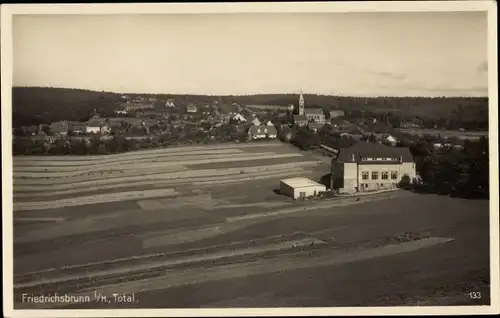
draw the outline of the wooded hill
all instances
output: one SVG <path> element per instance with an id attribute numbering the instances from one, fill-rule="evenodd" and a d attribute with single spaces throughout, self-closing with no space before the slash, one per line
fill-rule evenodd
<path id="1" fill-rule="evenodd" d="M 362 111 L 365 115 L 390 113 L 404 119 L 410 119 L 416 117 L 438 120 L 447 120 L 451 118 L 459 123 L 464 122 L 475 123 L 469 126 L 487 128 L 488 118 L 488 98 L 478 98 L 466 97 L 462 98 L 390 97 L 377 97 L 373 98 L 334 96 L 305 94 L 306 107 L 321 107 L 326 111 L 332 109 L 342 109 L 347 112 L 347 116 L 359 117 Z M 95 109 L 101 116 L 112 116 L 113 111 L 124 101 L 120 98 L 123 94 L 76 89 L 29 87 L 13 87 L 13 126 L 45 124 L 60 120 L 83 121 L 89 119 L 93 114 Z M 140 96 L 145 97 L 154 97 L 158 100 L 156 107 L 163 107 L 166 98 L 173 98 L 177 106 L 184 106 L 189 103 L 194 103 L 200 105 L 217 103 L 221 105 L 229 105 L 235 103 L 242 105 L 276 105 L 285 106 L 298 103 L 298 94 L 271 94 L 224 96 L 164 94 L 124 94 L 133 99 Z"/>

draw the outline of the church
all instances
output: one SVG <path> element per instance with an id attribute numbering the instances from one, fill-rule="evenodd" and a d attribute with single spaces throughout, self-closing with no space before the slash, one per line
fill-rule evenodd
<path id="1" fill-rule="evenodd" d="M 325 116 L 322 109 L 318 108 L 313 108 L 305 109 L 305 101 L 302 92 L 301 92 L 298 105 L 298 109 L 294 109 L 294 114 L 293 119 L 294 123 L 300 127 L 305 126 L 310 122 L 318 123 L 321 124 L 325 123 Z"/>

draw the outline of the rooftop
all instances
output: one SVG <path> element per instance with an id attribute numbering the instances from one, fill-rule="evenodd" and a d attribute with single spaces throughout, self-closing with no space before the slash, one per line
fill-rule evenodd
<path id="1" fill-rule="evenodd" d="M 323 114 L 323 110 L 320 108 L 305 108 L 304 111 L 305 114 L 319 114 L 319 115 Z"/>
<path id="2" fill-rule="evenodd" d="M 294 115 L 294 121 L 306 121 L 308 120 L 306 116 L 304 115 Z"/>
<path id="3" fill-rule="evenodd" d="M 336 159 L 337 162 L 352 162 L 352 159 L 354 156 L 355 162 L 359 162 L 361 157 L 401 157 L 402 162 L 414 162 L 414 159 L 409 149 L 405 147 L 392 147 L 377 143 L 359 142 L 354 145 L 348 148 L 340 148 L 338 157 Z"/>
<path id="4" fill-rule="evenodd" d="M 298 188 L 312 186 L 323 186 L 323 185 L 307 178 L 299 177 L 294 178 L 284 179 L 280 181 L 288 185 L 293 188 Z"/>

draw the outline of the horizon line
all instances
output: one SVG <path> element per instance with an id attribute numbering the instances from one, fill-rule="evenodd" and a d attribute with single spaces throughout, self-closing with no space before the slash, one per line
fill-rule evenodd
<path id="1" fill-rule="evenodd" d="M 116 94 L 119 95 L 187 95 L 198 96 L 221 97 L 240 97 L 262 95 L 300 95 L 301 93 L 255 93 L 233 94 L 210 94 L 206 93 L 202 94 L 198 93 L 149 93 L 108 91 L 104 90 L 83 88 L 69 87 L 39 86 L 14 86 L 13 84 L 12 89 L 17 88 L 34 88 L 57 89 L 77 90 L 95 92 Z M 353 98 L 431 98 L 429 99 L 438 98 L 489 98 L 489 94 L 482 96 L 472 96 L 464 95 L 448 96 L 444 95 L 440 96 L 414 95 L 406 95 L 402 96 L 390 95 L 350 95 L 336 94 L 314 93 L 301 92 L 304 96 L 311 95 L 332 97 Z"/>

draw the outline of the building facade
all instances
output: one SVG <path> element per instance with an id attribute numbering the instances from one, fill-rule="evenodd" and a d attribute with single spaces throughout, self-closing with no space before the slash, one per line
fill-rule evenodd
<path id="1" fill-rule="evenodd" d="M 326 192 L 326 186 L 323 185 L 306 178 L 296 177 L 298 178 L 294 178 L 286 179 L 280 181 L 280 194 L 286 195 L 295 199 L 301 199 L 318 195 L 322 192 Z"/>
<path id="2" fill-rule="evenodd" d="M 189 104 L 186 108 L 186 111 L 189 113 L 196 113 L 197 111 L 197 106 L 193 104 Z"/>
<path id="3" fill-rule="evenodd" d="M 333 110 L 329 112 L 330 116 L 331 120 L 332 119 L 344 116 L 344 111 L 342 110 Z"/>
<path id="4" fill-rule="evenodd" d="M 309 108 L 311 109 L 306 109 L 304 110 L 305 116 L 306 116 L 308 121 L 310 121 L 318 123 L 324 123 L 325 121 L 325 116 L 322 109 L 316 108 Z"/>
<path id="5" fill-rule="evenodd" d="M 261 139 L 276 139 L 277 137 L 277 131 L 275 127 L 273 126 L 269 126 L 265 125 L 257 126 L 254 125 L 250 127 L 248 131 L 248 135 L 250 140 Z"/>
<path id="6" fill-rule="evenodd" d="M 307 117 L 303 115 L 294 115 L 293 117 L 293 121 L 295 125 L 300 126 L 298 127 L 306 126 L 308 123 Z"/>
<path id="7" fill-rule="evenodd" d="M 411 183 L 417 178 L 414 159 L 409 148 L 397 147 L 390 147 L 383 144 L 360 142 L 349 148 L 341 148 L 336 158 L 332 160 L 331 169 L 331 186 L 341 193 L 350 193 L 395 188 L 405 175 L 409 177 Z"/>

